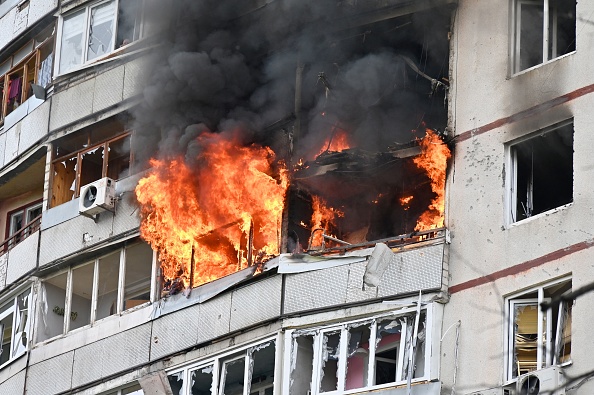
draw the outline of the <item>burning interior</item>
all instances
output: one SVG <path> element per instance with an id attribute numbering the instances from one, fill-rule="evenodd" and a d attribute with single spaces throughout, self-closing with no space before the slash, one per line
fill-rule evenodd
<path id="1" fill-rule="evenodd" d="M 448 68 L 451 1 L 389 2 L 318 2 L 314 5 L 280 0 L 241 11 L 226 2 L 186 2 L 174 31 L 157 53 L 152 78 L 144 91 L 145 102 L 139 107 L 136 128 L 139 138 L 132 141 L 137 163 L 150 163 L 150 169 L 135 188 L 142 214 L 141 235 L 158 253 L 167 289 L 171 290 L 197 286 L 247 267 L 260 264 L 281 253 L 317 253 L 409 233 L 443 227 L 445 171 L 450 152 L 444 140 L 447 115 Z"/>

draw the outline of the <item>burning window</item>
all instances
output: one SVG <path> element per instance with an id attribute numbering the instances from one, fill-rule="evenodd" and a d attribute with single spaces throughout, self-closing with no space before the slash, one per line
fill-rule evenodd
<path id="1" fill-rule="evenodd" d="M 514 21 L 513 60 L 513 71 L 518 72 L 566 54 L 575 51 L 576 27 L 576 0 L 513 0 Z"/>
<path id="2" fill-rule="evenodd" d="M 508 310 L 509 318 L 507 331 L 508 335 L 507 376 L 509 380 L 513 379 L 523 374 L 550 366 L 563 364 L 571 361 L 571 321 L 572 303 L 563 301 L 544 311 L 540 307 L 542 302 L 549 302 L 571 291 L 571 278 L 565 278 L 544 286 L 533 289 L 508 299 Z"/>
<path id="3" fill-rule="evenodd" d="M 100 257 L 89 263 L 70 268 L 65 272 L 45 280 L 42 285 L 39 327 L 36 340 L 39 342 L 98 321 L 104 318 L 152 301 L 151 293 L 152 285 L 156 280 L 152 278 L 153 267 L 156 263 L 153 252 L 145 242 L 131 244 Z"/>
<path id="4" fill-rule="evenodd" d="M 276 348 L 275 341 L 271 340 L 240 351 L 215 357 L 213 361 L 205 361 L 168 375 L 168 380 L 174 395 L 184 395 L 188 393 L 185 387 L 189 386 L 189 395 L 209 395 L 213 393 L 221 395 L 239 395 L 243 394 L 258 395 L 272 395 L 274 381 Z"/>
<path id="5" fill-rule="evenodd" d="M 509 222 L 516 222 L 572 202 L 573 198 L 573 122 L 569 121 L 539 132 L 509 146 L 509 153 L 511 161 L 510 193 L 510 213 Z"/>
<path id="6" fill-rule="evenodd" d="M 113 0 L 97 2 L 78 8 L 62 17 L 60 25 L 60 40 L 58 50 L 59 55 L 58 70 L 60 74 L 110 53 L 115 49 L 119 48 L 139 39 L 141 34 L 141 25 L 143 4 L 143 0 Z"/>
<path id="7" fill-rule="evenodd" d="M 23 354 L 28 350 L 30 341 L 30 319 L 29 315 L 31 306 L 31 289 L 27 289 L 16 296 L 11 298 L 0 306 L 0 333 L 1 337 L 0 354 L 0 367 Z"/>
<path id="8" fill-rule="evenodd" d="M 406 383 L 409 376 L 411 381 L 427 380 L 427 372 L 424 367 L 428 357 L 426 344 L 427 310 L 422 309 L 417 321 L 414 311 L 367 320 L 354 322 L 312 332 L 304 331 L 295 331 L 290 333 L 292 341 L 291 351 L 291 363 L 289 369 L 290 379 L 285 389 L 290 394 L 301 394 L 305 393 L 318 394 L 325 393 L 340 394 L 357 389 L 372 389 L 389 387 Z M 417 332 L 416 342 L 412 339 Z"/>
<path id="9" fill-rule="evenodd" d="M 107 120 L 92 126 L 82 131 L 65 137 L 53 143 L 52 180 L 52 187 L 51 208 L 78 197 L 81 187 L 104 177 L 108 177 L 116 180 L 128 176 L 131 156 L 130 146 L 131 134 L 124 129 L 123 121 L 117 120 Z"/>

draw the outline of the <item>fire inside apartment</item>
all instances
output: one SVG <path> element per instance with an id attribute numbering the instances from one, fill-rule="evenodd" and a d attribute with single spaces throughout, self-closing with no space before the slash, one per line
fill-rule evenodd
<path id="1" fill-rule="evenodd" d="M 591 179 L 594 163 L 590 133 L 593 84 L 588 53 L 594 46 L 594 5 L 568 0 L 405 0 L 337 1 L 253 0 L 242 2 L 203 0 L 0 0 L 0 228 L 5 233 L 0 248 L 0 394 L 163 395 L 304 395 L 331 394 L 442 395 L 594 394 L 589 300 L 593 303 Z"/>

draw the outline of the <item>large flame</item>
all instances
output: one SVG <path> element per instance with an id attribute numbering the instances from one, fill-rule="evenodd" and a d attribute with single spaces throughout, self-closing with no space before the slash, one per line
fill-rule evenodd
<path id="1" fill-rule="evenodd" d="M 311 220 L 312 237 L 311 244 L 312 247 L 321 247 L 323 240 L 323 234 L 328 234 L 331 232 L 331 228 L 335 225 L 335 220 L 339 217 L 343 217 L 344 213 L 337 209 L 328 206 L 325 200 L 317 196 L 312 196 L 312 206 L 313 212 Z M 321 229 L 324 231 L 319 231 Z"/>
<path id="2" fill-rule="evenodd" d="M 427 128 L 425 137 L 420 142 L 421 154 L 413 159 L 415 164 L 421 169 L 425 170 L 431 181 L 431 188 L 436 196 L 432 201 L 428 208 L 419 218 L 415 229 L 420 231 L 443 227 L 444 225 L 445 189 L 445 180 L 447 161 L 451 157 L 451 152 L 447 146 L 436 133 Z"/>
<path id="3" fill-rule="evenodd" d="M 343 130 L 335 127 L 330 137 L 325 141 L 323 146 L 317 154 L 316 157 L 320 155 L 325 152 L 331 151 L 338 152 L 351 148 L 351 145 L 349 141 L 348 134 Z"/>
<path id="4" fill-rule="evenodd" d="M 181 278 L 186 286 L 196 286 L 224 276 L 279 252 L 281 218 L 288 181 L 286 169 L 282 167 L 278 175 L 273 177 L 274 152 L 269 148 L 255 145 L 243 146 L 224 134 L 204 133 L 196 139 L 202 149 L 195 161 L 198 165 L 190 167 L 181 156 L 168 161 L 155 159 L 151 161 L 152 168 L 148 175 L 140 180 L 136 188 L 136 195 L 141 207 L 141 235 L 159 254 L 163 276 L 167 279 Z"/>

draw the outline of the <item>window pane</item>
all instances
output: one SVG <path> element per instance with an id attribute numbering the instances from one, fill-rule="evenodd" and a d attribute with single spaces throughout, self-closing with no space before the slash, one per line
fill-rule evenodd
<path id="1" fill-rule="evenodd" d="M 512 370 L 514 377 L 537 369 L 538 315 L 538 306 L 536 301 L 528 303 L 518 303 L 513 305 L 514 329 L 513 347 L 514 353 L 514 357 Z"/>
<path id="2" fill-rule="evenodd" d="M 549 16 L 549 59 L 551 59 L 575 51 L 576 25 L 576 2 L 569 0 L 549 0 L 550 7 Z"/>
<path id="3" fill-rule="evenodd" d="M 90 324 L 91 305 L 93 282 L 94 268 L 94 264 L 92 263 L 78 267 L 72 271 L 72 294 L 70 320 L 70 330 L 76 329 L 84 326 Z"/>
<path id="4" fill-rule="evenodd" d="M 125 279 L 124 302 L 123 310 L 125 310 L 150 301 L 150 297 L 152 266 L 153 251 L 147 243 L 141 242 L 126 248 L 126 268 Z"/>
<path id="5" fill-rule="evenodd" d="M 13 356 L 15 357 L 21 354 L 27 350 L 29 339 L 29 335 L 30 321 L 29 317 L 30 305 L 30 298 L 31 290 L 28 289 L 17 296 L 17 308 L 15 318 L 15 325 L 13 351 Z"/>
<path id="6" fill-rule="evenodd" d="M 183 395 L 184 382 L 184 378 L 183 371 L 179 372 L 168 375 L 168 379 L 173 395 Z"/>
<path id="7" fill-rule="evenodd" d="M 292 367 L 290 381 L 291 383 L 289 391 L 290 395 L 301 395 L 309 392 L 313 369 L 313 349 L 314 339 L 312 335 L 296 337 L 293 342 L 293 353 L 296 353 L 294 365 Z"/>
<path id="8" fill-rule="evenodd" d="M 100 146 L 87 151 L 81 155 L 80 179 L 79 190 L 80 187 L 91 183 L 102 178 L 103 176 L 104 150 L 103 146 Z"/>
<path id="9" fill-rule="evenodd" d="M 519 21 L 520 25 L 518 29 L 520 36 L 519 50 L 520 62 L 520 71 L 534 66 L 543 62 L 543 2 L 531 3 L 519 2 Z"/>
<path id="10" fill-rule="evenodd" d="M 120 261 L 120 250 L 119 250 L 99 259 L 99 269 L 98 292 L 96 319 L 101 319 L 116 313 L 118 290 L 118 285 Z"/>
<path id="11" fill-rule="evenodd" d="M 123 178 L 129 175 L 130 157 L 130 136 L 111 142 L 108 147 L 108 163 L 107 176 L 115 180 Z"/>
<path id="12" fill-rule="evenodd" d="M 22 229 L 23 225 L 23 213 L 21 210 L 20 212 L 12 214 L 10 220 L 10 231 L 9 235 L 13 235 L 21 229 Z"/>
<path id="13" fill-rule="evenodd" d="M 230 361 L 225 362 L 222 367 L 222 376 L 224 389 L 222 395 L 239 395 L 243 393 L 244 384 L 245 362 L 245 358 L 241 356 L 241 358 Z"/>
<path id="14" fill-rule="evenodd" d="M 59 67 L 60 73 L 65 72 L 82 63 L 83 33 L 85 29 L 86 9 L 83 9 L 64 18 L 62 30 L 60 57 Z"/>
<path id="15" fill-rule="evenodd" d="M 413 362 L 413 377 L 418 378 L 423 377 L 425 373 L 425 359 L 426 331 L 426 314 L 423 312 L 421 312 L 419 323 L 417 339 L 415 356 Z M 411 330 L 415 330 L 412 327 Z"/>
<path id="16" fill-rule="evenodd" d="M 250 384 L 250 394 L 258 394 L 268 388 L 272 388 L 274 380 L 275 358 L 275 342 L 273 341 L 259 345 L 248 351 L 252 358 Z"/>
<path id="17" fill-rule="evenodd" d="M 42 214 L 42 206 L 43 205 L 39 204 L 29 208 L 26 210 L 27 214 L 27 223 L 29 223 Z"/>
<path id="18" fill-rule="evenodd" d="M 377 324 L 377 334 L 375 360 L 375 384 L 383 384 L 395 382 L 398 365 L 399 350 L 402 328 L 402 319 L 394 318 L 381 321 Z"/>
<path id="19" fill-rule="evenodd" d="M 368 384 L 368 367 L 369 349 L 370 327 L 368 323 L 367 325 L 350 328 L 349 331 L 347 363 L 346 382 L 345 388 L 348 390 L 366 387 Z"/>
<path id="20" fill-rule="evenodd" d="M 191 372 L 190 375 L 192 385 L 191 388 L 191 395 L 211 395 L 211 390 L 213 378 L 212 376 L 213 370 L 213 366 L 211 365 L 209 366 L 197 369 Z"/>
<path id="21" fill-rule="evenodd" d="M 323 334 L 322 347 L 322 375 L 320 385 L 320 391 L 322 392 L 333 391 L 337 389 L 338 377 L 337 379 L 339 354 L 340 332 L 332 332 Z"/>
<path id="22" fill-rule="evenodd" d="M 37 341 L 42 341 L 53 337 L 63 333 L 66 289 L 67 273 L 63 273 L 44 281 L 42 289 L 40 315 L 39 324 L 40 330 L 37 331 Z"/>
<path id="23" fill-rule="evenodd" d="M 118 13 L 118 26 L 116 43 L 117 47 L 121 47 L 140 38 L 141 20 L 141 15 L 142 9 L 140 0 L 129 0 L 125 1 L 120 1 Z"/>
<path id="24" fill-rule="evenodd" d="M 87 60 L 91 60 L 103 55 L 112 51 L 113 44 L 115 6 L 115 1 L 103 4 L 91 8 L 90 15 L 90 26 L 89 30 Z"/>
<path id="25" fill-rule="evenodd" d="M 0 321 L 0 333 L 2 336 L 1 346 L 0 353 L 0 364 L 7 362 L 10 358 L 11 351 L 12 347 L 12 340 L 13 318 L 13 314 L 10 314 Z"/>

